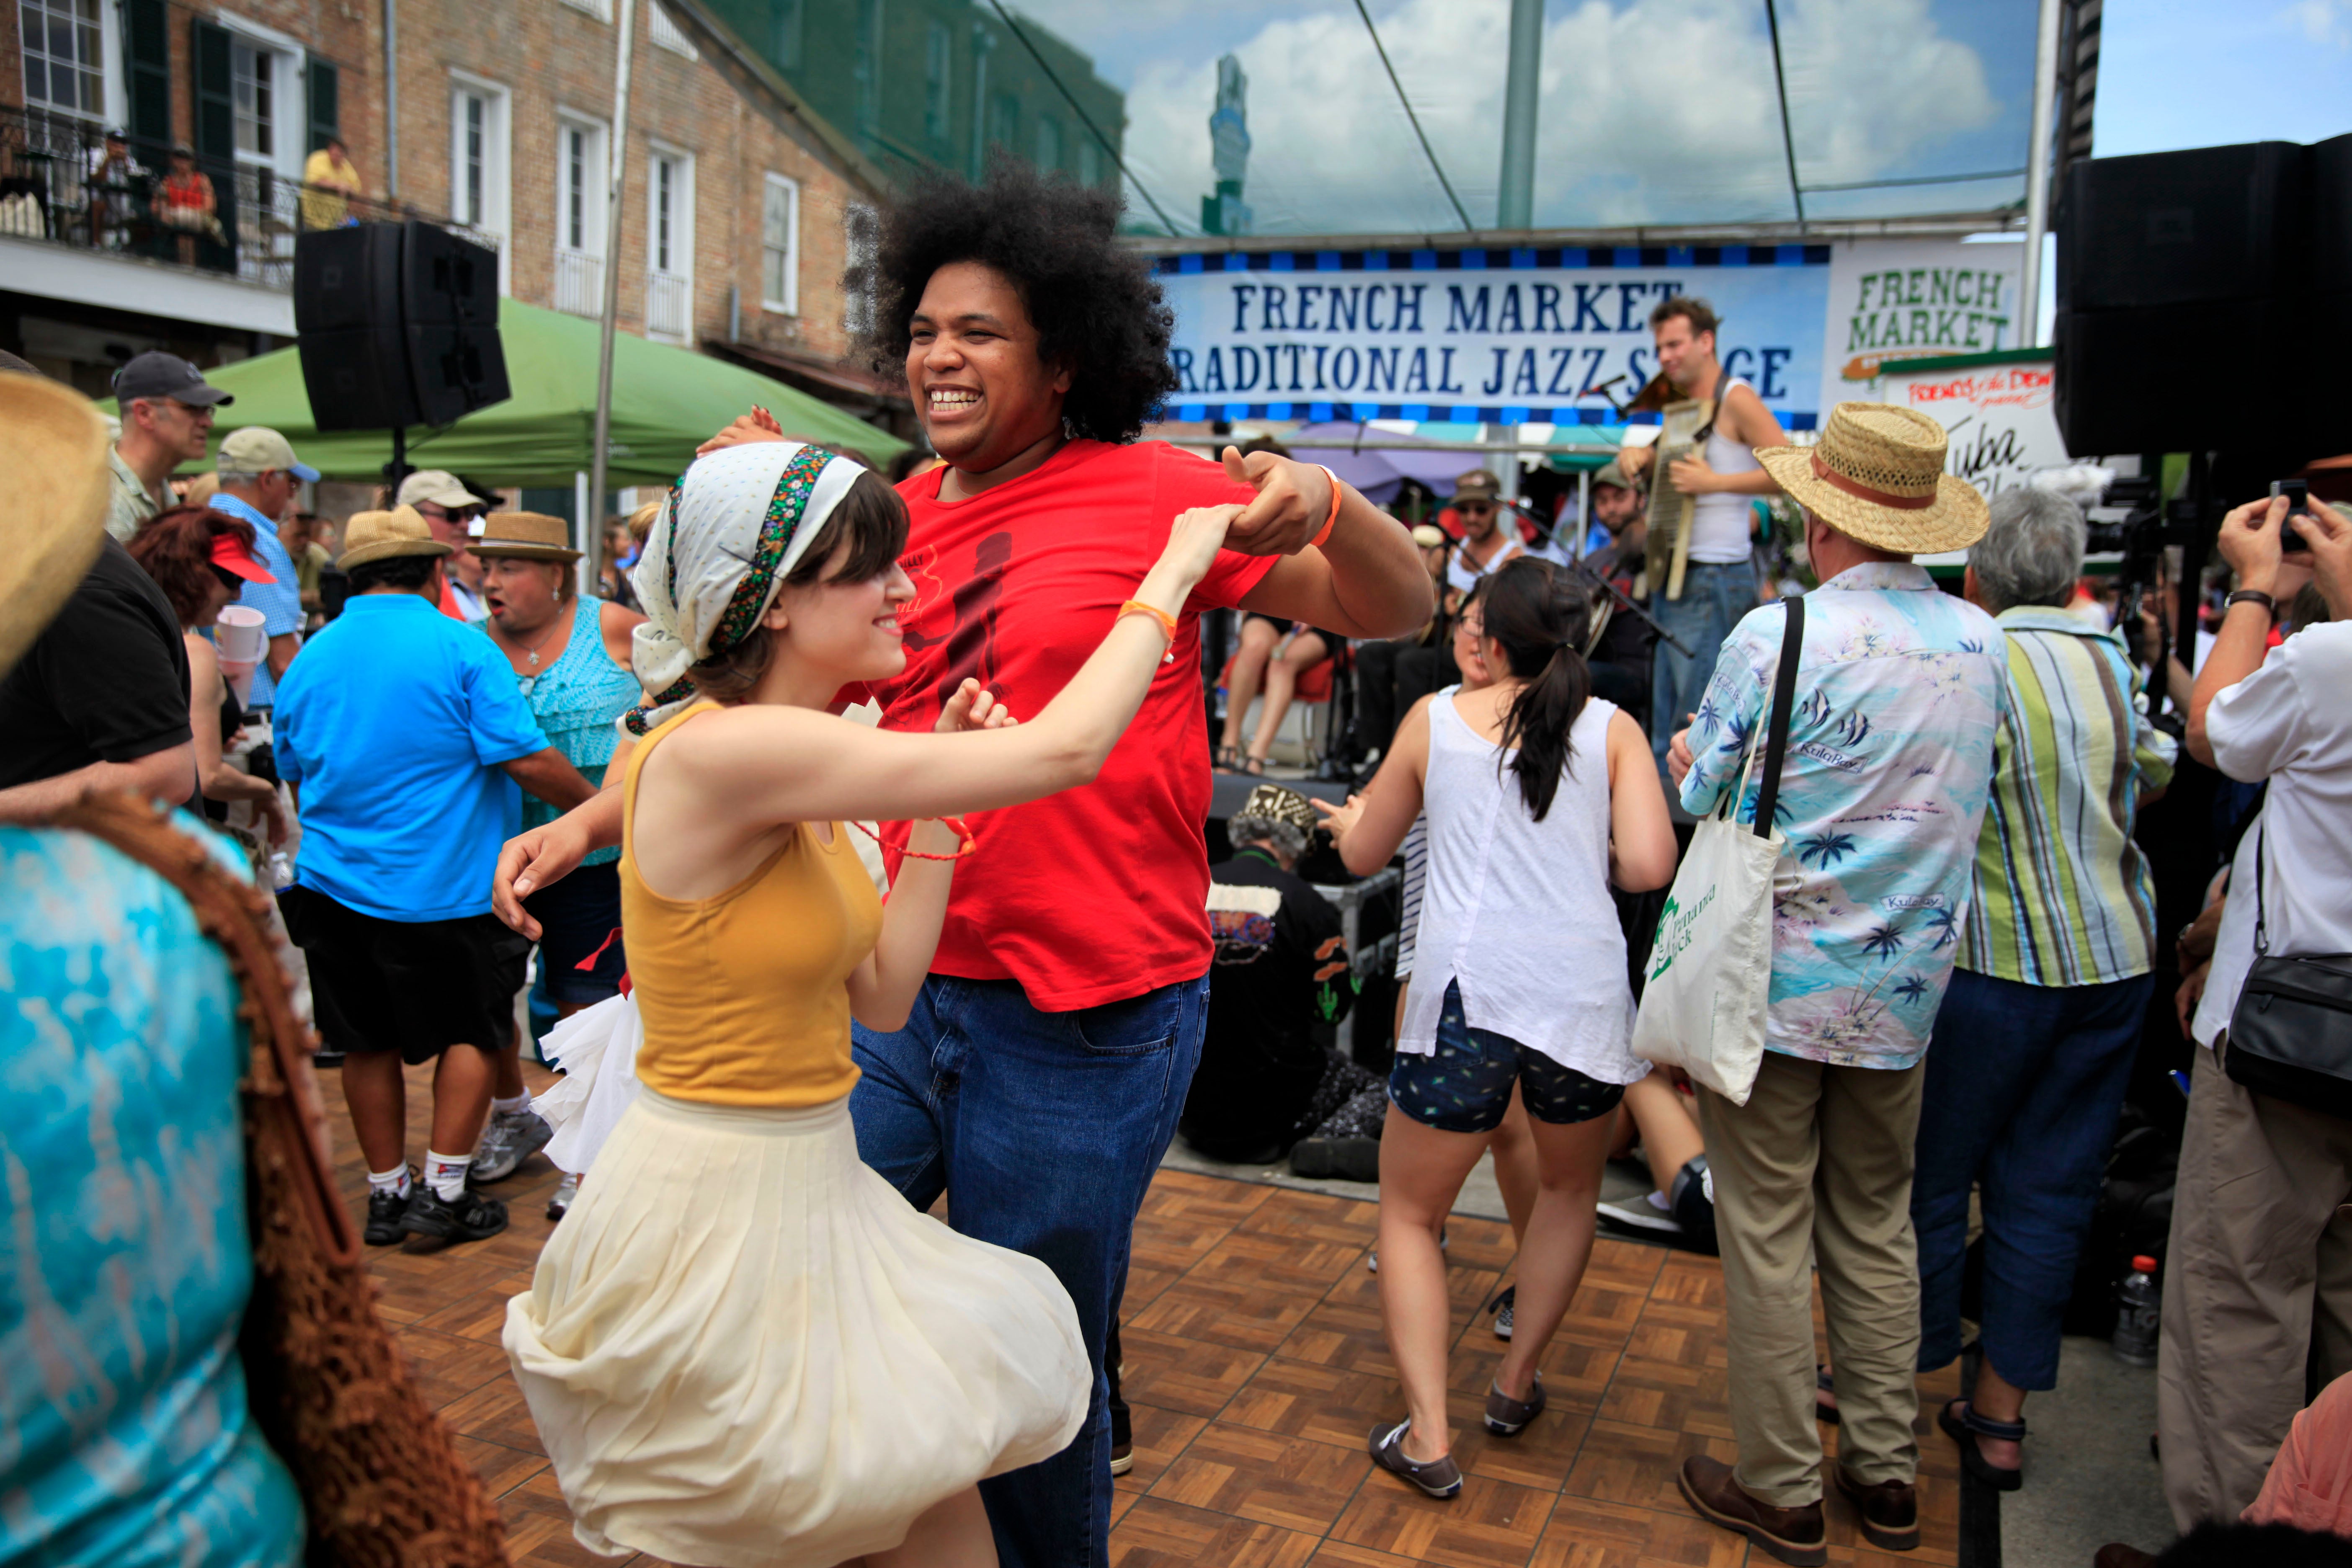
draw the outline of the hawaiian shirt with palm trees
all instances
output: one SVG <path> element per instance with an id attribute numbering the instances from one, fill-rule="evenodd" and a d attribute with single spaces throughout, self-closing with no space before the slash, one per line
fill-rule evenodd
<path id="1" fill-rule="evenodd" d="M 1872 563 L 1848 569 L 1808 595 L 1788 749 L 1774 816 L 1787 839 L 1776 871 L 1774 948 L 1766 1048 L 1832 1065 L 1906 1069 L 1922 1058 L 1956 955 L 1990 784 L 2004 690 L 2001 632 L 1984 611 L 1937 589 L 1925 568 L 1907 563 Z M 1740 778 L 1750 741 L 1766 721 L 1787 615 L 1777 603 L 1748 613 L 1727 639 L 1688 736 L 1695 763 L 1681 789 L 1685 807 L 1701 816 L 1717 808 Z M 1752 822 L 1758 784 L 1751 777 L 1737 808 L 1740 819 Z"/>

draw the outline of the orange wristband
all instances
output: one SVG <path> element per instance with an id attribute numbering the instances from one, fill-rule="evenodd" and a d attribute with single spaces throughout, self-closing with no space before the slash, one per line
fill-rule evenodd
<path id="1" fill-rule="evenodd" d="M 1331 484 L 1332 495 L 1330 510 L 1320 531 L 1307 542 L 1310 547 L 1319 547 L 1327 542 L 1334 529 L 1341 503 L 1341 485 L 1335 473 L 1328 467 L 1318 464 Z"/>
<path id="2" fill-rule="evenodd" d="M 1173 616 L 1157 607 L 1133 599 L 1123 602 L 1114 620 L 1138 614 L 1148 616 L 1160 625 L 1171 646 L 1163 657 L 1163 663 L 1173 661 L 1172 645 L 1177 637 L 1177 621 Z"/>

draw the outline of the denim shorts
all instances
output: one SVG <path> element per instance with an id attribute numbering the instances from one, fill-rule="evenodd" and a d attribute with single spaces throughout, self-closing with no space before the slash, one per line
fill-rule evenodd
<path id="1" fill-rule="evenodd" d="M 1516 1082 L 1530 1116 L 1553 1125 L 1587 1121 L 1613 1110 L 1623 1097 L 1624 1086 L 1599 1081 L 1506 1036 L 1466 1025 L 1457 982 L 1448 982 L 1433 1055 L 1396 1054 L 1389 1083 L 1389 1097 L 1408 1117 L 1423 1125 L 1449 1132 L 1483 1133 L 1494 1131 L 1503 1120 Z"/>

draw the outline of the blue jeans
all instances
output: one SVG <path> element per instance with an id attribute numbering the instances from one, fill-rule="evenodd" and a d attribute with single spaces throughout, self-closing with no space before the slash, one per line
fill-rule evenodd
<path id="1" fill-rule="evenodd" d="M 923 1210 L 948 1191 L 951 1224 L 961 1233 L 1036 1258 L 1049 1266 L 1071 1296 L 1095 1373 L 1089 1415 L 1070 1447 L 1054 1458 L 981 1484 L 1003 1568 L 1101 1568 L 1106 1563 L 1112 1494 L 1104 1352 L 1126 1279 L 1133 1223 L 1172 1134 L 1200 1055 L 1209 992 L 1206 976 L 1090 1009 L 1050 1014 L 1034 1007 L 1018 984 L 931 976 L 925 984 L 905 1029 L 887 1035 L 855 1027 L 852 1053 L 863 1074 L 850 1102 L 861 1158 Z"/>
<path id="2" fill-rule="evenodd" d="M 1759 602 L 1753 559 L 1722 563 L 1687 563 L 1682 598 L 1668 600 L 1662 585 L 1652 596 L 1647 609 L 1664 629 L 1691 648 L 1687 656 L 1662 638 L 1654 649 L 1651 741 L 1662 780 L 1666 780 L 1669 800 L 1677 798 L 1664 762 L 1674 734 L 1686 726 L 1702 700 L 1717 661 L 1721 645 L 1737 625 Z"/>
<path id="3" fill-rule="evenodd" d="M 2007 1382 L 2029 1392 L 2054 1387 L 2063 1313 L 2073 1289 L 2079 1249 L 2095 1215 L 2105 1165 L 2153 985 L 2152 975 L 2077 987 L 2038 986 L 1955 969 L 1941 1005 L 1929 1047 L 1911 1202 L 1921 1280 L 1920 1371 L 1940 1368 L 1959 1355 L 1960 1292 L 1972 1183 L 1980 1186 L 1984 1235 L 1982 1344 L 1989 1363 Z"/>

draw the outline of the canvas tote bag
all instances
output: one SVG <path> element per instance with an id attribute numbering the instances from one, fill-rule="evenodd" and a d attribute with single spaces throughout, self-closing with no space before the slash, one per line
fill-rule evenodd
<path id="1" fill-rule="evenodd" d="M 1751 739 L 1738 788 L 1727 792 L 1717 811 L 1698 823 L 1664 908 L 1650 958 L 1633 1042 L 1634 1053 L 1655 1064 L 1680 1068 L 1694 1080 L 1741 1107 L 1748 1100 L 1763 1049 L 1770 976 L 1774 872 L 1785 840 L 1773 822 L 1802 637 L 1804 600 L 1787 598 L 1786 622 L 1768 724 Z M 1732 820 L 1757 765 L 1759 746 L 1764 753 L 1753 828 Z"/>

